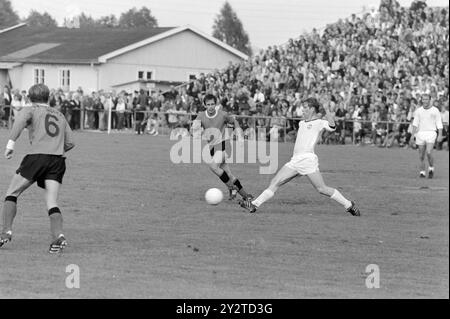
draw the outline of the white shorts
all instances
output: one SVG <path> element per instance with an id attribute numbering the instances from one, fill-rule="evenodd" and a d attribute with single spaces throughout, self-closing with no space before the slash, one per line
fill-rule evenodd
<path id="1" fill-rule="evenodd" d="M 434 144 L 436 140 L 437 136 L 437 133 L 434 131 L 421 131 L 416 134 L 416 145 Z"/>
<path id="2" fill-rule="evenodd" d="M 301 175 L 306 175 L 311 174 L 317 172 L 319 172 L 319 167 L 318 158 L 316 154 L 310 153 L 304 153 L 306 154 L 296 155 L 289 161 L 291 162 L 286 163 L 285 166 L 291 169 L 296 171 Z"/>

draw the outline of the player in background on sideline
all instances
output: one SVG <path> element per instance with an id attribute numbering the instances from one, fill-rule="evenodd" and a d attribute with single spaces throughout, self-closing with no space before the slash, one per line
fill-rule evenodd
<path id="1" fill-rule="evenodd" d="M 415 111 L 413 122 L 413 130 L 412 135 L 415 136 L 415 142 L 419 149 L 420 169 L 419 177 L 426 178 L 426 169 L 425 156 L 427 157 L 429 165 L 428 170 L 428 177 L 431 179 L 434 175 L 434 160 L 432 153 L 436 140 L 439 144 L 443 138 L 442 132 L 443 126 L 440 112 L 436 107 L 432 106 L 430 95 L 427 93 L 422 96 L 422 106 Z M 435 134 L 437 130 L 439 134 Z"/>
<path id="2" fill-rule="evenodd" d="M 212 172 L 219 177 L 224 184 L 226 184 L 229 190 L 230 200 L 234 199 L 237 192 L 245 199 L 251 197 L 244 189 L 238 178 L 233 175 L 226 161 L 226 156 L 231 154 L 231 143 L 229 139 L 225 139 L 225 129 L 228 123 L 234 124 L 235 129 L 241 129 L 236 119 L 220 109 L 220 105 L 217 105 L 217 99 L 215 95 L 211 94 L 207 94 L 204 99 L 205 111 L 200 113 L 193 122 L 192 127 L 193 130 L 198 130 L 202 127 L 206 130 L 202 133 L 207 136 L 210 149 L 210 154 L 212 158 L 212 162 L 209 166 Z"/>
<path id="3" fill-rule="evenodd" d="M 46 201 L 50 223 L 51 232 L 53 239 L 49 249 L 49 253 L 59 253 L 68 244 L 63 234 L 63 220 L 57 201 L 59 191 L 66 168 L 64 154 L 75 146 L 70 127 L 62 113 L 47 104 L 50 91 L 44 84 L 38 84 L 31 87 L 29 91 L 29 97 L 32 103 L 32 107 L 24 108 L 19 112 L 12 128 L 5 152 L 5 158 L 10 159 L 13 155 L 15 143 L 24 129 L 28 127 L 31 149 L 22 161 L 8 188 L 2 212 L 3 226 L 0 236 L 0 247 L 12 240 L 12 226 L 17 210 L 17 200 L 20 195 L 35 182 L 45 190 Z"/>
<path id="4" fill-rule="evenodd" d="M 353 201 L 347 199 L 336 189 L 328 187 L 324 182 L 321 174 L 319 170 L 318 157 L 314 152 L 314 148 L 323 129 L 331 132 L 336 128 L 334 119 L 329 110 L 329 99 L 323 102 L 323 106 L 325 113 L 326 120 L 323 120 L 319 117 L 320 105 L 316 98 L 310 98 L 306 100 L 306 107 L 304 110 L 305 120 L 300 121 L 292 159 L 280 169 L 276 175 L 272 180 L 269 187 L 265 190 L 254 200 L 246 200 L 240 201 L 240 205 L 251 213 L 253 213 L 265 202 L 272 198 L 279 187 L 287 183 L 296 177 L 306 175 L 317 191 L 321 194 L 331 198 L 343 206 L 347 212 L 354 216 L 360 216 L 360 212 Z"/>
<path id="5" fill-rule="evenodd" d="M 437 144 L 437 149 L 442 151 L 443 147 L 443 143 L 447 141 L 447 152 L 449 149 L 449 103 L 447 99 L 446 104 L 446 105 L 442 107 L 441 111 L 441 115 L 443 126 L 443 138 L 440 143 Z"/>

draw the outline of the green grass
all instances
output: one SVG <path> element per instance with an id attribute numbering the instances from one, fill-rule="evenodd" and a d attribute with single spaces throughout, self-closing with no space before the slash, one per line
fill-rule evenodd
<path id="1" fill-rule="evenodd" d="M 42 190 L 35 185 L 20 198 L 12 242 L 0 250 L 0 297 L 5 298 L 425 298 L 449 298 L 449 180 L 448 151 L 436 152 L 436 177 L 432 180 L 418 178 L 418 154 L 412 150 L 346 146 L 317 146 L 317 152 L 325 181 L 359 203 L 362 216 L 358 218 L 350 216 L 338 204 L 316 193 L 306 178 L 299 178 L 286 185 L 254 215 L 247 214 L 235 202 L 231 203 L 226 200 L 217 206 L 208 206 L 203 199 L 204 192 L 212 186 L 227 190 L 204 164 L 171 164 L 168 151 L 173 143 L 165 137 L 76 133 L 77 147 L 68 155 L 66 175 L 60 198 L 69 246 L 60 256 L 48 255 L 49 224 Z M 250 192 L 257 195 L 267 186 L 271 176 L 258 174 L 258 164 L 234 164 L 232 169 Z M 11 177 L 25 153 L 27 140 L 25 133 L 18 142 L 15 157 L 11 160 L 0 159 L 0 192 L 5 193 Z M 380 266 L 381 284 L 380 289 L 367 289 L 365 268 L 369 263 Z M 65 285 L 68 264 L 77 264 L 80 268 L 80 289 L 68 289 Z M 293 144 L 279 144 L 279 165 L 283 165 L 291 156 Z M 0 129 L 0 145 L 7 145 L 7 131 Z"/>

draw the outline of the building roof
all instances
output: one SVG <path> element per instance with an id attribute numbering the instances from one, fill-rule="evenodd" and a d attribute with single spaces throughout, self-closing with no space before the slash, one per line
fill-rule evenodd
<path id="1" fill-rule="evenodd" d="M 151 28 L 124 29 L 114 28 L 82 28 L 78 29 L 62 28 L 39 28 L 23 25 L 0 33 L 0 43 L 5 44 L 0 46 L 0 62 L 58 63 L 79 64 L 105 63 L 109 59 L 171 36 L 183 31 L 189 30 L 243 59 L 248 59 L 247 55 L 216 39 L 203 33 L 191 26 L 177 27 Z"/>
<path id="2" fill-rule="evenodd" d="M 187 30 L 191 31 L 224 49 L 237 56 L 242 59 L 247 60 L 248 56 L 240 51 L 217 39 L 204 33 L 201 31 L 190 25 L 187 25 L 171 29 L 165 32 L 146 39 L 132 44 L 126 47 L 124 47 L 99 57 L 99 62 L 105 63 L 109 59 L 136 49 L 176 34 Z"/>
<path id="3" fill-rule="evenodd" d="M 0 29 L 0 33 L 2 33 L 10 31 L 14 29 L 19 28 L 26 25 L 26 23 L 21 23 L 19 24 L 5 28 L 6 29 Z"/>
<path id="4" fill-rule="evenodd" d="M 0 62 L 24 62 L 47 63 L 98 63 L 98 57 L 119 49 L 144 40 L 173 29 L 173 27 L 157 28 L 122 29 L 104 28 L 82 28 L 78 29 L 60 28 L 47 28 L 23 26 L 0 34 Z"/>

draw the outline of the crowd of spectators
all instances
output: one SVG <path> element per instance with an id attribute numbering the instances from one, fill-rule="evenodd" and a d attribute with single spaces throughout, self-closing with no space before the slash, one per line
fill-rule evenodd
<path id="1" fill-rule="evenodd" d="M 364 135 L 369 135 L 371 141 L 387 146 L 392 145 L 392 135 L 400 144 L 407 143 L 409 125 L 400 123 L 410 122 L 417 107 L 421 105 L 422 94 L 429 93 L 434 105 L 440 109 L 448 127 L 449 81 L 449 8 L 427 7 L 424 2 L 414 1 L 409 8 L 401 7 L 396 0 L 382 0 L 378 9 L 373 8 L 359 17 L 355 14 L 348 18 L 329 25 L 320 33 L 316 30 L 289 41 L 285 46 L 270 46 L 247 61 L 237 65 L 231 65 L 224 71 L 211 74 L 191 85 L 195 92 L 200 87 L 211 91 L 221 97 L 222 105 L 229 111 L 240 114 L 251 115 L 279 116 L 287 120 L 288 130 L 295 129 L 295 122 L 288 119 L 302 116 L 301 101 L 307 97 L 328 95 L 332 102 L 331 108 L 339 121 L 337 142 L 343 142 L 346 135 L 350 135 L 354 143 L 364 142 Z M 393 122 L 389 126 L 385 121 Z"/>
<path id="2" fill-rule="evenodd" d="M 311 96 L 322 98 L 326 95 L 331 101 L 331 110 L 336 116 L 338 128 L 336 133 L 323 135 L 322 143 L 344 143 L 349 139 L 354 143 L 371 143 L 389 147 L 396 141 L 399 146 L 408 145 L 411 130 L 410 125 L 415 109 L 421 105 L 421 96 L 426 93 L 430 95 L 434 106 L 440 108 L 448 133 L 449 75 L 449 8 L 427 7 L 423 1 L 414 1 L 409 8 L 401 7 L 396 0 L 381 0 L 380 6 L 360 15 L 355 15 L 326 26 L 322 33 L 315 30 L 296 39 L 291 39 L 284 46 L 271 46 L 239 64 L 230 64 L 225 70 L 204 74 L 180 88 L 172 88 L 167 92 L 147 92 L 143 90 L 131 92 L 92 92 L 86 95 L 81 88 L 75 92 L 52 91 L 50 103 L 63 111 L 74 130 L 80 127 L 81 110 L 85 110 L 84 127 L 105 130 L 108 123 L 108 110 L 113 109 L 111 124 L 113 129 L 135 128 L 137 135 L 146 132 L 157 135 L 158 127 L 189 127 L 190 115 L 203 110 L 202 98 L 207 92 L 217 95 L 224 110 L 243 117 L 238 120 L 245 131 L 251 128 L 265 128 L 272 136 L 293 138 L 299 118 L 303 116 L 302 101 Z M 16 92 L 12 94 L 11 103 L 27 105 L 26 94 Z M 157 111 L 169 114 L 151 113 Z"/>

